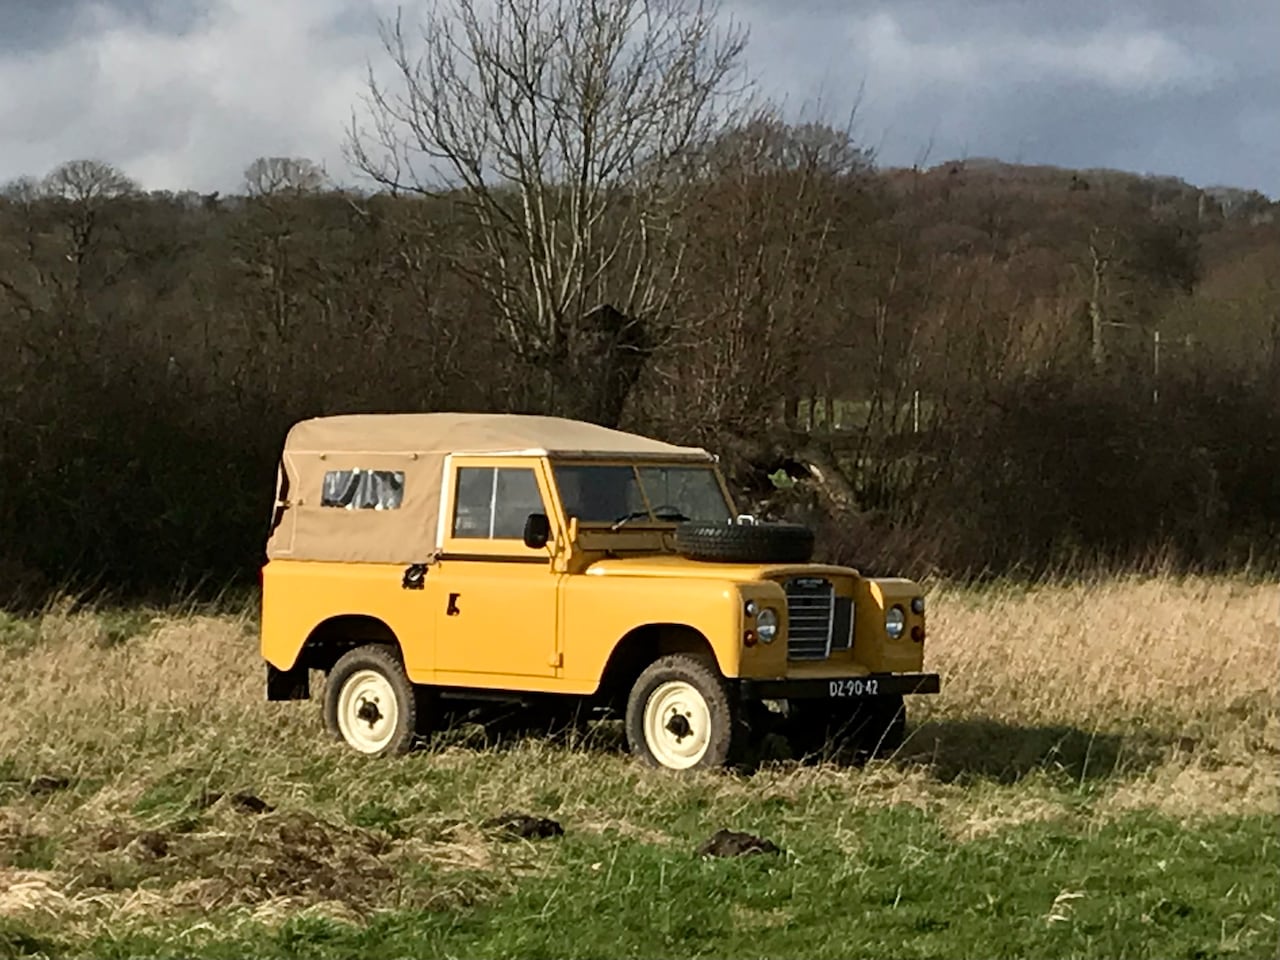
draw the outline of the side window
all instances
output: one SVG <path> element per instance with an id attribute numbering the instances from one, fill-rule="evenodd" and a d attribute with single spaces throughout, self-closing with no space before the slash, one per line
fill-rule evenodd
<path id="1" fill-rule="evenodd" d="M 458 538 L 483 539 L 521 539 L 528 514 L 546 512 L 534 473 L 531 468 L 462 467 L 457 470 L 453 537 Z"/>
<path id="2" fill-rule="evenodd" d="M 493 468 L 460 468 L 456 475 L 455 513 L 453 523 L 453 537 L 488 539 L 491 519 L 494 472 Z"/>
<path id="3" fill-rule="evenodd" d="M 400 471 L 384 471 L 355 468 L 349 470 L 327 471 L 323 477 L 321 506 L 349 509 L 370 509 L 381 510 L 398 509 L 403 501 L 404 487 L 404 473 Z"/>
<path id="4" fill-rule="evenodd" d="M 526 521 L 529 513 L 546 513 L 533 470 L 499 468 L 496 472 L 496 487 L 494 520 L 491 536 L 497 539 L 522 539 Z"/>

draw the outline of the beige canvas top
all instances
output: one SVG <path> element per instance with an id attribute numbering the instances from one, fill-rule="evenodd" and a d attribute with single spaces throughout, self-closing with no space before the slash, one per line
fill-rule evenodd
<path id="1" fill-rule="evenodd" d="M 701 448 L 683 447 L 583 422 L 554 417 L 486 414 L 433 413 L 350 415 L 315 418 L 296 423 L 286 437 L 278 486 L 275 523 L 267 547 L 268 558 L 402 563 L 429 562 L 439 552 L 438 525 L 447 458 L 452 455 L 511 455 L 711 461 L 711 455 Z M 326 472 L 361 470 L 403 474 L 403 497 L 397 509 L 348 509 L 320 505 Z"/>

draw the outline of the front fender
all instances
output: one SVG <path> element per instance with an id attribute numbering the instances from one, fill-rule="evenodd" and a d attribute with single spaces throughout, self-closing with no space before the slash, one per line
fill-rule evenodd
<path id="1" fill-rule="evenodd" d="M 731 581 L 689 579 L 586 575 L 566 578 L 561 595 L 564 678 L 576 685 L 592 686 L 599 681 L 617 644 L 635 631 L 656 624 L 674 625 L 694 630 L 708 641 L 720 670 L 726 677 L 739 677 L 742 661 L 742 597 L 738 584 Z"/>

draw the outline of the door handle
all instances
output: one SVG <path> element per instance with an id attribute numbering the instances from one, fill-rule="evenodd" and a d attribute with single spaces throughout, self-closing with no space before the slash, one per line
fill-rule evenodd
<path id="1" fill-rule="evenodd" d="M 458 616 L 461 612 L 457 603 L 460 598 L 460 593 L 449 593 L 446 612 L 447 616 Z"/>

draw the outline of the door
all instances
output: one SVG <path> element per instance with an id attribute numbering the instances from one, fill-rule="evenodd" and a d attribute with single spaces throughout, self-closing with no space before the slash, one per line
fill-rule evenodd
<path id="1" fill-rule="evenodd" d="M 548 514 L 548 487 L 539 461 L 522 458 L 451 458 L 447 471 L 449 482 L 440 563 L 432 575 L 443 593 L 436 599 L 436 676 L 440 683 L 478 686 L 501 686 L 503 676 L 553 678 L 558 673 L 557 573 L 553 570 L 551 547 L 529 548 L 523 542 L 524 523 L 530 513 Z"/>

